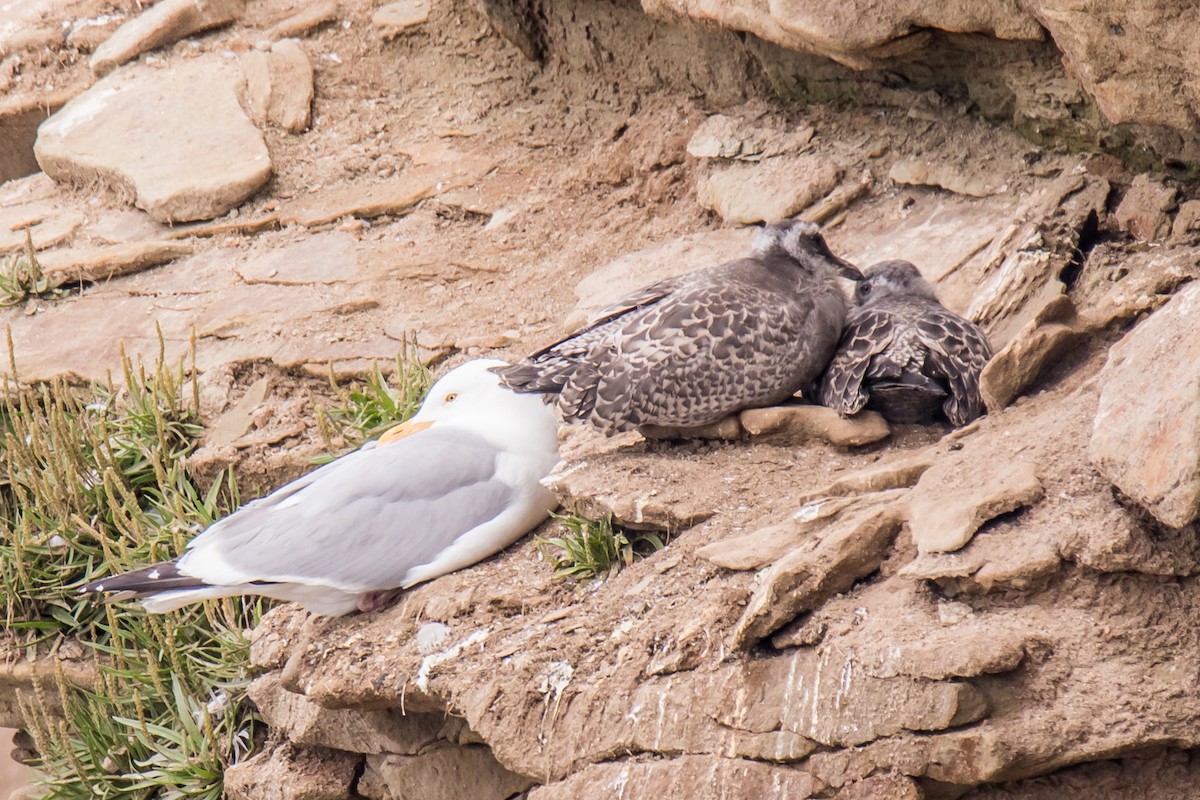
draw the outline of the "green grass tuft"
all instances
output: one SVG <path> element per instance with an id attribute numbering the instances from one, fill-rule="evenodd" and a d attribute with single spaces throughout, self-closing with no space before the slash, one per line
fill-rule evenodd
<path id="1" fill-rule="evenodd" d="M 9 307 L 21 304 L 32 297 L 55 297 L 66 293 L 52 283 L 43 271 L 37 257 L 30 230 L 26 229 L 26 244 L 23 252 L 9 257 L 0 261 L 0 307 Z"/>
<path id="2" fill-rule="evenodd" d="M 157 617 L 76 594 L 83 583 L 178 554 L 187 540 L 238 503 L 232 474 L 207 487 L 196 486 L 183 466 L 200 433 L 195 386 L 188 394 L 185 366 L 167 367 L 161 353 L 156 367 L 148 371 L 125 360 L 121 380 L 79 390 L 60 381 L 0 397 L 0 520 L 0 603 L 6 618 L 5 644 L 9 660 L 24 657 L 52 667 L 36 691 L 18 697 L 38 748 L 50 798 L 221 798 L 223 769 L 249 753 L 259 724 L 244 695 L 250 676 L 246 630 L 255 626 L 262 610 L 258 601 L 226 600 Z M 70 662 L 57 661 L 53 654 L 71 652 L 78 657 Z"/>
<path id="3" fill-rule="evenodd" d="M 611 517 L 593 520 L 577 515 L 556 515 L 555 518 L 561 521 L 564 531 L 561 535 L 548 538 L 539 537 L 536 542 L 543 557 L 551 561 L 557 577 L 573 577 L 579 579 L 597 577 L 610 578 L 622 568 L 664 547 L 664 540 L 657 533 L 614 528 Z"/>
<path id="4" fill-rule="evenodd" d="M 317 463 L 326 463 L 357 448 L 367 441 L 377 438 L 389 428 L 408 419 L 417 412 L 432 382 L 431 370 L 422 362 L 414 337 L 408 337 L 396 357 L 396 365 L 390 381 L 376 362 L 366 381 L 345 388 L 338 385 L 331 366 L 329 379 L 338 401 L 331 407 L 319 408 L 317 412 L 318 427 L 328 454 L 317 459 Z"/>

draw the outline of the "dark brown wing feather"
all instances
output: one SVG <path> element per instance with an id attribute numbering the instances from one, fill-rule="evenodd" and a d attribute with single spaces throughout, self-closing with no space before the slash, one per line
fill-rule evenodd
<path id="1" fill-rule="evenodd" d="M 819 390 L 819 402 L 836 410 L 842 416 L 850 416 L 861 410 L 868 400 L 868 394 L 863 387 L 863 383 L 874 356 L 885 351 L 894 338 L 897 322 L 887 310 L 868 308 L 859 308 L 852 311 L 846 328 L 842 335 L 837 352 L 823 376 Z"/>
<path id="2" fill-rule="evenodd" d="M 662 300 L 675 291 L 685 275 L 660 281 L 630 293 L 603 309 L 586 325 L 560 340 L 536 352 L 517 364 L 495 370 L 509 387 L 518 392 L 533 393 L 557 393 L 563 391 L 586 358 L 589 349 L 598 341 L 607 337 L 610 329 L 620 318 L 639 311 Z M 582 398 L 576 402 L 588 406 L 588 414 L 594 403 L 594 396 L 590 403 Z"/>
<path id="3" fill-rule="evenodd" d="M 594 408 L 588 420 L 609 433 L 648 425 L 693 426 L 708 424 L 744 408 L 778 403 L 813 382 L 832 355 L 845 314 L 845 304 L 834 285 L 793 286 L 743 279 L 731 268 L 730 280 L 704 281 L 681 288 L 660 302 L 622 319 L 612 338 L 590 349 L 586 357 L 595 370 L 576 374 L 563 393 L 563 400 L 594 390 Z M 761 264 L 743 263 L 742 269 L 760 268 Z"/>
<path id="4" fill-rule="evenodd" d="M 973 323 L 941 307 L 929 309 L 916 323 L 921 340 L 929 349 L 929 362 L 935 372 L 946 380 L 950 393 L 943 406 L 947 417 L 956 426 L 962 426 L 980 416 L 984 410 L 979 384 L 980 374 L 992 356 L 992 348 L 985 334 Z"/>

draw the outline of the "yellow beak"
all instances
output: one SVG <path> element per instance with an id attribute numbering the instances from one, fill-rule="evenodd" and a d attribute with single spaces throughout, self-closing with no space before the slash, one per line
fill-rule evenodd
<path id="1" fill-rule="evenodd" d="M 434 423 L 427 421 L 416 422 L 409 420 L 390 429 L 378 438 L 378 443 L 381 445 L 396 441 L 430 427 Z"/>

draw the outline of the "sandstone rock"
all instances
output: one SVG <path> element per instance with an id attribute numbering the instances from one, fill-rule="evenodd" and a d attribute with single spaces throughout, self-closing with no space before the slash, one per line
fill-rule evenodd
<path id="1" fill-rule="evenodd" d="M 1016 219 L 1025 221 L 1014 225 L 990 244 L 979 256 L 987 263 L 987 276 L 964 315 L 986 328 L 994 349 L 999 350 L 1044 307 L 1064 292 L 1065 288 L 1058 277 L 1076 255 L 1080 234 L 1090 219 L 1104 212 L 1109 189 L 1107 181 L 1076 172 L 1071 172 L 1058 178 L 1024 202 L 1016 213 Z"/>
<path id="2" fill-rule="evenodd" d="M 664 798 L 687 798 L 691 800 L 723 800 L 736 797 L 752 797 L 764 800 L 804 800 L 815 796 L 823 785 L 803 770 L 766 764 L 755 761 L 696 755 L 685 755 L 669 759 L 645 762 L 615 761 L 587 766 L 564 780 L 534 788 L 529 794 L 529 800 L 573 800 L 611 796 L 616 789 L 621 800 L 660 800 Z"/>
<path id="3" fill-rule="evenodd" d="M 1047 29 L 1060 50 L 1068 69 L 1094 98 L 1103 115 L 1114 124 L 1136 121 L 1147 125 L 1164 125 L 1182 129 L 1195 122 L 1185 97 L 1191 97 L 1190 90 L 1179 91 L 1194 73 L 1195 67 L 1184 55 L 1191 40 L 1184 21 L 1184 9 L 1167 4 L 1150 7 L 1135 22 L 1123 13 L 1127 9 L 1119 4 L 1101 5 L 1087 9 L 1067 3 L 1042 0 L 1030 9 Z"/>
<path id="4" fill-rule="evenodd" d="M 861 781 L 857 781 L 842 788 L 833 796 L 833 800 L 925 800 L 926 795 L 915 781 L 909 777 L 893 773 L 883 773 L 874 775 Z"/>
<path id="5" fill-rule="evenodd" d="M 580 301 L 568 314 L 563 325 L 564 332 L 578 328 L 593 318 L 604 308 L 635 289 L 654 282 L 746 255 L 749 251 L 756 231 L 752 229 L 723 229 L 688 235 L 624 255 L 593 271 L 576 285 L 575 292 Z"/>
<path id="6" fill-rule="evenodd" d="M 889 177 L 894 183 L 911 185 L 934 186 L 959 194 L 975 197 L 986 197 L 1007 190 L 1007 185 L 1002 178 L 979 174 L 967 166 L 957 166 L 941 162 L 931 162 L 911 160 L 902 160 L 894 163 L 889 171 Z"/>
<path id="7" fill-rule="evenodd" d="M 96 76 L 103 76 L 119 66 L 143 53 L 172 43 L 192 34 L 227 24 L 239 18 L 244 10 L 245 0 L 162 0 L 122 26 L 92 54 L 90 64 Z"/>
<path id="8" fill-rule="evenodd" d="M 249 695 L 273 731 L 284 735 L 293 744 L 376 755 L 380 754 L 415 755 L 439 740 L 447 722 L 441 714 L 405 714 L 398 709 L 329 709 L 317 705 L 301 695 L 290 692 L 282 687 L 278 673 L 271 673 L 256 680 L 250 686 Z"/>
<path id="9" fill-rule="evenodd" d="M 88 236 L 110 244 L 123 244 L 138 241 L 145 241 L 165 237 L 172 229 L 155 222 L 144 212 L 136 210 L 124 210 L 103 214 L 87 228 Z"/>
<path id="10" fill-rule="evenodd" d="M 1039 378 L 1045 370 L 1056 363 L 1079 342 L 1083 333 L 1072 302 L 1067 296 L 1060 296 L 1042 309 L 985 367 L 980 377 L 980 389 L 988 410 L 995 411 L 1007 406 Z"/>
<path id="11" fill-rule="evenodd" d="M 748 31 L 784 47 L 818 53 L 858 69 L 876 65 L 875 59 L 907 53 L 925 46 L 928 38 L 911 32 L 932 28 L 962 32 L 987 33 L 1002 39 L 1041 39 L 1042 33 L 1035 20 L 1015 6 L 979 0 L 950 7 L 934 7 L 912 0 L 881 7 L 849 4 L 828 0 L 812 4 L 791 3 L 763 8 L 750 3 L 732 2 L 700 10 L 680 0 L 643 0 L 643 7 L 652 15 L 701 18 L 735 30 Z"/>
<path id="12" fill-rule="evenodd" d="M 656 426 L 641 426 L 638 432 L 648 439 L 664 439 L 668 440 L 693 438 L 702 439 L 733 440 L 740 438 L 743 432 L 739 419 L 735 416 L 708 425 L 687 428 Z"/>
<path id="13" fill-rule="evenodd" d="M 264 376 L 253 383 L 238 402 L 222 414 L 205 429 L 205 445 L 220 447 L 230 445 L 253 429 L 255 414 L 265 401 L 270 391 L 271 381 L 268 376 Z"/>
<path id="14" fill-rule="evenodd" d="M 125 14 L 111 14 L 85 20 L 77 20 L 71 27 L 67 36 L 67 44 L 85 53 L 93 52 L 114 34 L 127 18 Z"/>
<path id="15" fill-rule="evenodd" d="M 696 158 L 719 158 L 755 161 L 800 149 L 811 140 L 815 132 L 812 127 L 804 127 L 794 131 L 777 129 L 773 126 L 760 126 L 721 114 L 716 114 L 707 118 L 699 125 L 687 144 L 687 153 Z"/>
<path id="16" fill-rule="evenodd" d="M 1043 496 L 1043 489 L 1032 463 L 1017 459 L 980 463 L 960 457 L 944 458 L 925 473 L 909 496 L 909 523 L 913 540 L 921 554 L 954 551 L 966 545 L 977 530 L 989 520 L 1035 502 Z"/>
<path id="17" fill-rule="evenodd" d="M 427 800 L 460 800 L 467 797 L 480 800 L 503 800 L 524 791 L 534 784 L 533 780 L 509 771 L 499 764 L 487 747 L 446 745 L 425 750 L 413 756 L 388 754 L 368 756 L 366 769 L 358 785 L 358 793 L 371 800 L 405 800 L 412 797 Z"/>
<path id="18" fill-rule="evenodd" d="M 338 5 L 337 0 L 319 0 L 318 2 L 308 3 L 299 10 L 276 23 L 264 33 L 264 38 L 271 41 L 299 36 L 336 19 L 338 14 Z"/>
<path id="19" fill-rule="evenodd" d="M 1019 666 L 1036 640 L 1034 634 L 1025 630 L 1014 630 L 991 622 L 985 623 L 978 620 L 926 632 L 914 641 L 904 641 L 904 635 L 898 635 L 895 641 L 880 649 L 874 658 L 867 657 L 865 669 L 874 677 L 883 678 L 902 676 L 927 680 L 940 680 L 1010 672 Z"/>
<path id="20" fill-rule="evenodd" d="M 974 539 L 969 546 L 952 553 L 922 553 L 899 570 L 898 575 L 909 580 L 935 582 L 945 590 L 956 592 L 984 593 L 998 591 L 1026 592 L 1042 585 L 1059 570 L 1062 560 L 1054 543 L 1033 537 L 1021 537 L 1015 542 L 1004 537 L 981 536 Z"/>
<path id="21" fill-rule="evenodd" d="M 0 210 L 0 255 L 23 251 L 31 240 L 36 252 L 59 245 L 71 239 L 86 219 L 81 213 L 48 203 L 34 203 Z"/>
<path id="22" fill-rule="evenodd" d="M 52 287 L 76 284 L 100 282 L 160 265 L 191 254 L 193 248 L 186 243 L 168 242 L 134 242 L 122 244 L 90 248 L 75 248 L 55 250 L 43 254 L 38 258 L 43 271 Z"/>
<path id="23" fill-rule="evenodd" d="M 430 11 L 430 0 L 401 0 L 377 8 L 372 16 L 372 22 L 379 38 L 386 41 L 421 25 L 428 19 Z"/>
<path id="24" fill-rule="evenodd" d="M 720 697 L 715 715 L 723 725 L 742 730 L 791 730 L 830 747 L 854 747 L 904 731 L 938 731 L 975 722 L 984 717 L 988 708 L 982 694 L 968 683 L 927 681 L 902 678 L 878 679 L 868 674 L 854 649 L 842 653 L 834 646 L 795 649 L 788 656 L 747 661 L 731 682 L 740 689 Z"/>
<path id="25" fill-rule="evenodd" d="M 237 99 L 238 69 L 213 60 L 199 59 L 174 66 L 170 71 L 128 70 L 112 74 L 72 101 L 40 127 L 35 150 L 40 165 L 54 180 L 81 183 L 99 180 L 132 199 L 158 222 L 169 222 L 211 218 L 227 211 L 258 190 L 270 176 L 271 164 L 263 137 L 243 112 Z"/>
<path id="26" fill-rule="evenodd" d="M 773 221 L 793 216 L 834 189 L 840 180 L 841 170 L 827 158 L 812 156 L 780 157 L 766 159 L 756 164 L 735 164 L 716 166 L 700 180 L 697 191 L 699 204 L 719 214 L 727 223 L 748 224 Z"/>
<path id="27" fill-rule="evenodd" d="M 1132 249 L 1117 244 L 1103 243 L 1093 249 L 1072 293 L 1088 328 L 1104 328 L 1114 323 L 1132 320 L 1165 304 L 1182 283 L 1200 278 L 1200 248 L 1194 245 L 1165 248 L 1153 247 Z"/>
<path id="28" fill-rule="evenodd" d="M 245 75 L 251 113 L 257 123 L 269 122 L 294 133 L 303 132 L 310 125 L 313 94 L 313 70 L 306 55 L 295 38 L 274 42 L 269 52 L 250 50 L 242 56 L 242 68 Z"/>
<path id="29" fill-rule="evenodd" d="M 361 755 L 318 748 L 297 746 L 284 742 L 274 749 L 261 752 L 246 761 L 230 767 L 224 772 L 224 784 L 226 795 L 230 800 L 343 800 L 350 796 L 355 774 L 362 759 Z"/>
<path id="30" fill-rule="evenodd" d="M 1200 314 L 1200 286 L 1190 285 L 1111 348 L 1105 367 L 1100 374 L 1101 393 L 1089 449 L 1090 460 L 1105 477 L 1164 524 L 1178 528 L 1200 517 L 1200 374 L 1200 338 L 1194 329 Z"/>
<path id="31" fill-rule="evenodd" d="M 604 459 L 590 459 L 576 464 L 561 463 L 562 471 L 557 470 L 543 481 L 565 507 L 594 520 L 611 515 L 615 523 L 632 529 L 678 531 L 687 528 L 712 516 L 714 510 L 705 498 L 696 496 L 689 488 L 698 473 L 696 465 L 680 463 L 674 465 L 677 469 L 668 481 L 659 481 L 636 487 L 620 486 L 612 480 L 611 473 L 620 470 L 618 463 Z"/>
<path id="32" fill-rule="evenodd" d="M 1171 230 L 1172 222 L 1169 213 L 1176 208 L 1177 189 L 1169 187 L 1145 174 L 1135 177 L 1129 189 L 1116 210 L 1114 215 L 1119 225 L 1140 241 L 1153 241 L 1165 238 Z"/>
<path id="33" fill-rule="evenodd" d="M 865 512 L 875 513 L 899 499 L 904 492 L 885 491 L 858 497 L 821 497 L 796 511 L 785 521 L 753 532 L 716 541 L 697 549 L 695 555 L 725 569 L 740 570 L 756 570 L 769 566 L 786 555 L 799 549 L 808 550 L 821 541 L 829 528 L 850 519 L 861 520 Z"/>
<path id="34" fill-rule="evenodd" d="M 808 502 L 824 498 L 872 492 L 881 492 L 886 490 L 913 486 L 924 472 L 936 462 L 936 453 L 930 449 L 911 454 L 904 454 L 884 460 L 873 466 L 842 476 L 825 486 L 807 493 L 801 497 L 801 502 Z"/>
<path id="35" fill-rule="evenodd" d="M 1171 239 L 1184 239 L 1194 235 L 1200 231 L 1200 200 L 1187 200 L 1180 204 L 1171 231 Z"/>
<path id="36" fill-rule="evenodd" d="M 468 185 L 481 177 L 493 168 L 495 162 L 478 158 L 464 158 L 456 165 L 433 165 L 408 169 L 398 177 L 361 186 L 341 184 L 300 197 L 283 205 L 278 212 L 281 224 L 299 224 L 311 227 L 325 225 L 346 216 L 354 216 L 368 219 L 384 215 L 403 215 L 422 201 L 454 187 Z"/>
<path id="37" fill-rule="evenodd" d="M 733 645 L 740 649 L 749 648 L 797 616 L 816 607 L 829 597 L 850 587 L 859 579 L 877 569 L 890 550 L 891 545 L 904 520 L 897 507 L 890 505 L 849 516 L 814 532 L 811 538 L 777 561 L 766 574 L 734 630 Z"/>
<path id="38" fill-rule="evenodd" d="M 742 411 L 739 418 L 743 427 L 751 437 L 793 444 L 814 441 L 823 441 L 843 447 L 857 447 L 884 439 L 890 435 L 890 428 L 882 416 L 872 411 L 865 411 L 849 418 L 843 418 L 834 410 L 823 406 L 809 405 L 790 405 Z"/>

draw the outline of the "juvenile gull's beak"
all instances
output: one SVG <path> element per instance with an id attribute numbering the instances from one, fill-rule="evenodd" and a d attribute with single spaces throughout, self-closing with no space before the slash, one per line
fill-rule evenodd
<path id="1" fill-rule="evenodd" d="M 390 429 L 378 438 L 378 445 L 386 444 L 401 439 L 425 429 L 433 425 L 432 421 L 419 421 L 409 420 L 398 425 Z"/>

